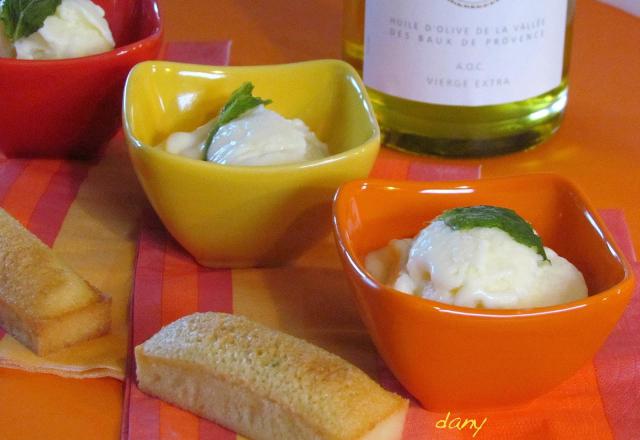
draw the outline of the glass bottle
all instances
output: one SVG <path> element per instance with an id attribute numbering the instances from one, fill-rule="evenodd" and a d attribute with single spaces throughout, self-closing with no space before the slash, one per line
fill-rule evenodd
<path id="1" fill-rule="evenodd" d="M 549 138 L 559 127 L 567 100 L 567 84 L 575 0 L 365 0 L 344 0 L 343 56 L 363 74 L 386 144 L 407 151 L 448 156 L 484 156 L 506 153 L 531 147 Z M 362 47 L 366 35 L 366 55 Z"/>

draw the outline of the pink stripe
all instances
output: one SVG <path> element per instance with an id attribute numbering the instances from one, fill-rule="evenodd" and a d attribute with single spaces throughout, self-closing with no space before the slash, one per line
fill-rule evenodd
<path id="1" fill-rule="evenodd" d="M 26 160 L 12 159 L 3 162 L 0 169 L 0 200 L 3 200 L 6 194 L 14 183 L 22 173 L 28 163 Z"/>
<path id="2" fill-rule="evenodd" d="M 603 346 L 595 356 L 594 363 L 600 392 L 605 411 L 615 438 L 622 439 L 631 439 L 636 438 L 640 432 L 640 284 L 635 290 L 632 298 L 622 317 Z M 617 243 L 631 260 L 635 258 L 628 228 L 621 210 L 602 210 L 600 213 L 605 220 Z M 632 264 L 636 277 L 640 279 L 640 264 L 634 261 Z"/>
<path id="3" fill-rule="evenodd" d="M 132 384 L 134 380 L 133 378 L 135 371 L 134 360 L 132 354 L 133 329 L 132 328 L 128 335 L 128 349 L 125 374 L 125 378 L 123 402 L 123 409 L 122 413 L 120 437 L 122 439 L 129 439 L 130 405 L 131 407 L 132 395 L 134 393 L 132 388 L 136 386 Z M 133 304 L 131 304 L 129 308 L 129 321 L 133 326 Z M 133 301 L 133 291 L 131 300 Z"/>
<path id="4" fill-rule="evenodd" d="M 160 401 L 150 397 L 140 391 L 136 385 L 131 384 L 128 406 L 128 430 L 124 432 L 122 438 L 127 439 L 152 440 L 160 438 Z"/>
<path id="5" fill-rule="evenodd" d="M 164 259 L 167 236 L 163 229 L 158 229 L 151 227 L 143 227 L 138 244 L 138 257 L 136 263 L 136 271 L 133 288 L 133 346 L 140 344 L 148 339 L 159 330 L 162 325 L 161 317 L 162 299 L 162 283 Z"/>
<path id="6" fill-rule="evenodd" d="M 218 270 L 200 267 L 198 278 L 198 309 L 200 312 L 213 311 L 231 313 L 233 312 L 232 281 L 231 270 L 226 269 Z M 199 440 L 235 440 L 236 434 L 229 430 L 205 419 L 199 419 Z"/>
<path id="7" fill-rule="evenodd" d="M 619 209 L 600 209 L 598 212 L 605 222 L 607 226 L 613 235 L 616 242 L 628 259 L 632 262 L 636 262 L 637 258 L 629 230 L 625 218 L 624 212 Z"/>
<path id="8" fill-rule="evenodd" d="M 167 236 L 163 229 L 143 227 L 140 236 L 133 291 L 133 346 L 138 345 L 146 340 L 161 329 L 161 311 L 163 272 L 163 266 Z"/>
<path id="9" fill-rule="evenodd" d="M 143 215 L 143 224 L 140 232 L 132 299 L 132 330 L 128 366 L 128 372 L 125 387 L 125 398 L 121 437 L 125 439 L 138 439 L 142 440 L 159 438 L 160 401 L 140 392 L 136 384 L 133 348 L 148 339 L 161 328 L 161 318 L 163 267 L 167 237 L 165 232 L 158 224 L 158 220 L 149 208 Z"/>
<path id="10" fill-rule="evenodd" d="M 231 44 L 229 39 L 224 41 L 208 42 L 173 42 L 167 43 L 165 50 L 164 59 L 168 61 L 182 62 L 209 65 L 227 65 L 229 61 Z"/>
<path id="11" fill-rule="evenodd" d="M 75 199 L 81 185 L 88 175 L 89 167 L 85 165 L 63 162 L 60 167 L 52 177 L 45 191 L 37 203 L 29 222 L 28 228 L 46 244 L 51 247 L 55 240 L 71 205 Z"/>
<path id="12" fill-rule="evenodd" d="M 459 180 L 468 180 L 480 178 L 481 170 L 480 166 L 456 165 L 437 164 L 421 162 L 412 162 L 409 167 L 408 175 L 407 179 L 417 181 L 436 181 Z"/>
<path id="13" fill-rule="evenodd" d="M 199 271 L 198 284 L 199 297 L 198 300 L 198 310 L 202 312 L 209 311 L 232 313 L 233 309 L 232 280 L 231 270 L 226 269 L 216 270 L 200 267 Z"/>
<path id="14" fill-rule="evenodd" d="M 402 180 L 406 179 L 410 162 L 406 156 L 398 157 L 389 157 L 387 150 L 383 150 L 376 160 L 373 168 L 370 173 L 370 178 L 383 179 L 395 179 Z"/>

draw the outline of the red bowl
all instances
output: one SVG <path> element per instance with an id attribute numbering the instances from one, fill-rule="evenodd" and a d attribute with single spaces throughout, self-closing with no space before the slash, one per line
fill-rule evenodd
<path id="1" fill-rule="evenodd" d="M 57 60 L 21 60 L 0 58 L 0 149 L 7 157 L 41 157 L 90 158 L 95 156 L 120 127 L 121 102 L 125 79 L 130 69 L 139 62 L 157 57 L 161 49 L 162 30 L 157 0 L 92 0 L 104 9 L 117 47 L 112 51 L 85 57 Z"/>

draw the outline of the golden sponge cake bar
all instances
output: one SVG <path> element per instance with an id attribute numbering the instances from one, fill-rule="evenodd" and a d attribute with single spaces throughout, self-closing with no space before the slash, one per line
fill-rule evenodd
<path id="1" fill-rule="evenodd" d="M 85 340 L 107 333 L 110 326 L 110 298 L 92 287 L 56 256 L 54 252 L 6 212 L 0 208 L 0 324 L 6 331 L 23 344 L 39 355 L 44 355 Z"/>
<path id="2" fill-rule="evenodd" d="M 209 312 L 186 316 L 165 327 L 147 341 L 135 348 L 138 384 L 141 390 L 216 422 L 254 440 L 312 440 L 400 440 L 408 404 L 406 400 L 381 388 L 363 372 L 339 357 L 297 338 L 267 328 L 240 316 Z"/>

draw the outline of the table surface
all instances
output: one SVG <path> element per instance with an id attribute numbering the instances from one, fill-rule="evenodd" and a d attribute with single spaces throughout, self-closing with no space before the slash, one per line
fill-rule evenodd
<path id="1" fill-rule="evenodd" d="M 597 208 L 623 208 L 637 252 L 640 229 L 640 179 L 634 176 L 634 164 L 640 163 L 640 144 L 637 130 L 640 126 L 640 112 L 636 109 L 640 98 L 640 61 L 637 44 L 640 40 L 640 24 L 636 18 L 593 0 L 578 0 L 570 76 L 570 100 L 562 127 L 550 141 L 529 151 L 493 159 L 455 161 L 456 164 L 480 164 L 485 177 L 544 171 L 556 172 L 570 178 L 583 188 Z M 238 65 L 280 63 L 319 58 L 340 58 L 341 0 L 219 0 L 212 2 L 201 0 L 160 0 L 167 41 L 233 40 L 231 63 Z M 113 439 L 119 436 L 123 387 L 121 382 L 111 379 L 72 380 L 44 374 L 32 374 L 16 370 L 0 369 L 0 439 L 75 438 Z M 430 162 L 447 164 L 447 160 L 427 158 Z"/>

